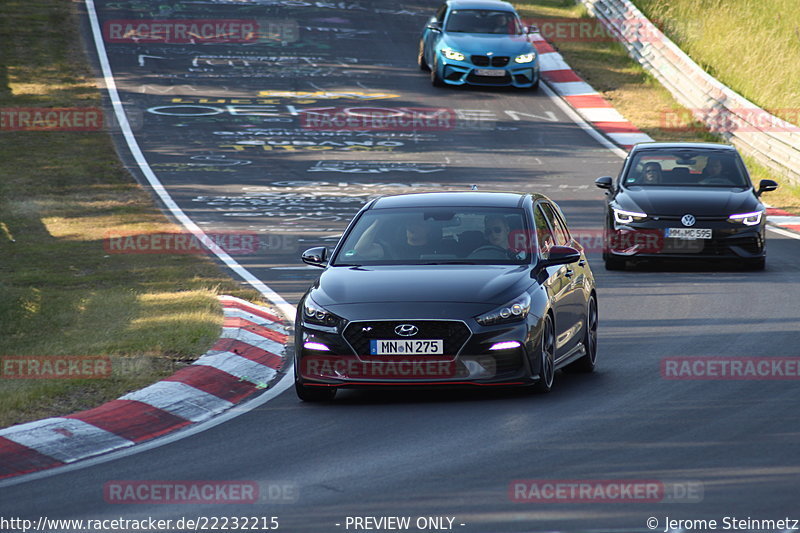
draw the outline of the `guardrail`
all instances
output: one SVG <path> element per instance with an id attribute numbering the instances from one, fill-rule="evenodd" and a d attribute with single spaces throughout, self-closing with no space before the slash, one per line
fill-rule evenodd
<path id="1" fill-rule="evenodd" d="M 690 109 L 695 118 L 723 136 L 726 140 L 767 167 L 796 184 L 800 184 L 800 126 L 788 123 L 757 106 L 708 74 L 646 18 L 640 10 L 628 0 L 580 0 L 592 15 L 599 19 L 620 41 L 640 64 L 668 89 L 680 104 Z"/>

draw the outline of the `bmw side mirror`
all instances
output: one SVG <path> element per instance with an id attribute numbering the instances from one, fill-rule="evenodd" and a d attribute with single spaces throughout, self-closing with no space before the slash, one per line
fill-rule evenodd
<path id="1" fill-rule="evenodd" d="M 571 264 L 577 262 L 581 259 L 581 252 L 573 247 L 567 246 L 552 246 L 549 251 L 547 258 L 541 259 L 538 264 L 541 268 L 557 265 Z"/>
<path id="2" fill-rule="evenodd" d="M 775 191 L 778 187 L 778 183 L 773 180 L 767 179 L 763 179 L 759 182 L 759 186 L 756 195 L 759 196 L 764 192 Z"/>
<path id="3" fill-rule="evenodd" d="M 525 33 L 528 34 L 533 34 L 540 33 L 538 26 L 532 24 L 525 29 Z"/>
<path id="4" fill-rule="evenodd" d="M 302 253 L 301 258 L 304 263 L 314 266 L 323 267 L 327 266 L 327 254 L 328 252 L 326 247 L 315 247 L 307 250 Z"/>
<path id="5" fill-rule="evenodd" d="M 603 176 L 605 177 L 600 177 L 595 180 L 595 184 L 598 188 L 610 190 L 613 184 L 613 178 L 609 176 Z"/>
<path id="6" fill-rule="evenodd" d="M 441 24 L 438 22 L 431 22 L 426 25 L 426 28 L 432 31 L 439 32 L 441 31 Z"/>

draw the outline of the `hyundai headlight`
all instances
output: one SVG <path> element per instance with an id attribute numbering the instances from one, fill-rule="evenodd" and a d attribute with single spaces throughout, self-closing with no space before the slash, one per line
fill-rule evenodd
<path id="1" fill-rule="evenodd" d="M 476 317 L 476 321 L 481 325 L 486 326 L 511 322 L 520 321 L 527 317 L 530 309 L 531 299 L 528 293 L 523 294 L 506 304 L 489 312 Z"/>
<path id="2" fill-rule="evenodd" d="M 744 213 L 730 215 L 727 220 L 732 223 L 741 223 L 748 226 L 754 226 L 760 224 L 763 213 L 763 211 L 758 211 L 754 212 Z"/>
<path id="3" fill-rule="evenodd" d="M 446 59 L 457 61 L 462 61 L 466 58 L 464 54 L 452 49 L 448 48 L 442 48 L 442 52 Z"/>
<path id="4" fill-rule="evenodd" d="M 621 224 L 628 224 L 632 222 L 639 222 L 645 220 L 648 214 L 639 212 L 623 210 L 615 208 L 612 208 L 613 210 L 615 222 Z"/>
<path id="5" fill-rule="evenodd" d="M 309 297 L 307 297 L 303 304 L 303 318 L 306 323 L 329 327 L 336 327 L 339 323 L 341 319 L 337 316 L 320 306 Z"/>
<path id="6" fill-rule="evenodd" d="M 535 60 L 536 54 L 532 52 L 532 53 L 525 54 L 519 55 L 514 59 L 515 63 L 522 64 L 529 63 Z"/>

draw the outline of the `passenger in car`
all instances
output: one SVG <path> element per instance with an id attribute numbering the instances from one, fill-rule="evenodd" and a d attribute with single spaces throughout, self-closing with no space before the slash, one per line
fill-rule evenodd
<path id="1" fill-rule="evenodd" d="M 451 239 L 442 239 L 441 230 L 433 221 L 420 218 L 407 222 L 405 226 L 405 242 L 400 246 L 398 258 L 423 258 L 430 255 L 451 255 L 455 257 L 456 242 Z"/>
<path id="2" fill-rule="evenodd" d="M 705 179 L 720 178 L 722 174 L 723 166 L 722 161 L 718 158 L 710 157 L 707 162 L 705 167 L 702 172 L 702 178 Z"/>

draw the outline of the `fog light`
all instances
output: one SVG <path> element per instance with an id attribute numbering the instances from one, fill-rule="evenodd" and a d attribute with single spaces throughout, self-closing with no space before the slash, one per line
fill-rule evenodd
<path id="1" fill-rule="evenodd" d="M 325 345 L 321 343 L 317 342 L 306 341 L 303 346 L 306 349 L 320 351 L 330 351 L 330 349 Z"/>
<path id="2" fill-rule="evenodd" d="M 493 344 L 490 348 L 490 351 L 499 350 L 504 350 L 517 348 L 521 346 L 521 343 L 517 341 L 504 341 Z"/>

